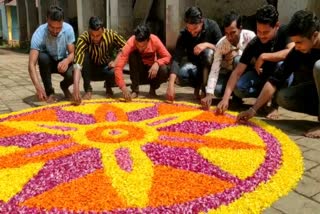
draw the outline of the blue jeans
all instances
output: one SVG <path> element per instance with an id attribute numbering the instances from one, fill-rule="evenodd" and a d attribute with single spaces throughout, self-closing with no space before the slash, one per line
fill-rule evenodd
<path id="1" fill-rule="evenodd" d="M 268 79 L 263 78 L 252 68 L 248 70 L 240 77 L 240 78 L 237 83 L 235 88 L 234 93 L 237 97 L 241 98 L 254 97 L 258 97 L 263 87 L 267 80 Z M 290 85 L 292 81 L 293 77 L 293 75 L 292 75 L 288 78 L 287 83 L 287 85 Z M 282 61 L 277 63 L 277 67 L 275 70 L 283 63 Z"/>
<path id="2" fill-rule="evenodd" d="M 262 88 L 265 83 L 265 80 L 262 80 L 255 70 L 248 70 L 242 75 L 238 81 L 234 90 L 234 94 L 238 97 L 240 98 L 253 97 L 258 97 Z"/>
<path id="3" fill-rule="evenodd" d="M 226 86 L 232 71 L 222 68 L 221 68 L 219 72 L 219 76 L 217 82 L 214 92 L 214 94 L 215 96 L 220 98 L 223 97 Z M 236 56 L 233 60 L 233 69 L 238 65 L 241 56 Z"/>
<path id="4" fill-rule="evenodd" d="M 198 70 L 197 66 L 189 62 L 187 63 L 185 63 L 180 69 L 177 75 L 179 79 L 179 82 L 181 86 L 188 86 L 186 85 L 196 86 L 196 81 L 198 74 Z"/>
<path id="5" fill-rule="evenodd" d="M 214 51 L 210 49 L 205 49 L 205 50 L 201 52 L 197 59 L 197 62 L 188 62 L 183 65 L 179 70 L 177 75 L 181 86 L 185 86 L 189 85 L 195 88 L 200 88 L 202 87 L 204 89 L 207 83 L 208 78 L 211 65 L 213 61 Z"/>

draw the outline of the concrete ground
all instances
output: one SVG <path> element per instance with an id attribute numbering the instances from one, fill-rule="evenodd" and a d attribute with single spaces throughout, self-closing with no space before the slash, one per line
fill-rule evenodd
<path id="1" fill-rule="evenodd" d="M 288 111 L 280 108 L 280 116 L 279 120 L 266 122 L 279 128 L 289 136 L 300 148 L 303 154 L 304 159 L 305 171 L 303 178 L 297 187 L 285 197 L 282 198 L 273 204 L 271 208 L 267 209 L 264 214 L 320 214 L 320 139 L 303 138 L 302 134 L 311 127 L 317 124 L 317 118 L 312 116 Z M 0 114 L 7 113 L 41 105 L 44 104 L 36 100 L 34 87 L 29 77 L 27 66 L 28 60 L 28 55 L 7 50 L 0 49 Z M 186 87 L 177 87 L 176 92 L 176 99 L 182 101 L 197 102 L 193 98 L 193 89 Z M 105 93 L 103 86 L 103 82 L 93 82 L 94 94 L 93 98 L 103 98 Z M 61 91 L 59 87 L 59 83 L 62 78 L 58 75 L 53 75 L 53 84 L 59 96 L 62 97 Z M 167 84 L 163 84 L 157 92 L 160 96 L 159 99 L 164 99 Z M 148 92 L 148 87 L 144 86 L 141 89 L 141 96 L 147 96 Z M 114 88 L 115 97 L 121 97 L 120 89 Z"/>

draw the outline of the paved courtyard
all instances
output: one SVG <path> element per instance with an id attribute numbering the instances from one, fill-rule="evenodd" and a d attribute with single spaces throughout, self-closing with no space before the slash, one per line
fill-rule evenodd
<path id="1" fill-rule="evenodd" d="M 303 154 L 304 160 L 305 172 L 302 179 L 296 189 L 289 193 L 288 196 L 282 198 L 273 204 L 271 208 L 267 209 L 264 214 L 320 214 L 320 140 L 302 137 L 302 133 L 317 124 L 317 118 L 303 114 L 291 112 L 280 108 L 280 116 L 279 120 L 267 122 L 279 128 L 289 136 L 300 148 Z M 41 105 L 45 103 L 38 102 L 35 96 L 35 90 L 28 73 L 28 55 L 7 50 L 0 49 L 0 114 L 8 113 Z M 177 100 L 184 101 L 196 102 L 193 98 L 193 89 L 186 87 L 177 87 L 176 94 Z M 103 82 L 93 82 L 94 95 L 93 98 L 104 98 L 104 93 Z M 53 84 L 59 96 L 62 97 L 61 91 L 59 87 L 59 83 L 62 78 L 58 75 L 53 75 Z M 167 85 L 163 84 L 157 92 L 160 100 L 164 98 Z M 141 86 L 142 96 L 147 96 L 149 87 Z M 114 88 L 115 96 L 117 98 L 121 97 L 120 89 Z"/>

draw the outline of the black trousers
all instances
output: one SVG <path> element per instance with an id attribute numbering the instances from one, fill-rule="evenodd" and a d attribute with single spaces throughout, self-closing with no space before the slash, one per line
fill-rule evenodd
<path id="1" fill-rule="evenodd" d="M 73 83 L 73 75 L 72 77 L 73 68 L 72 64 L 69 64 L 69 66 L 66 72 L 61 74 L 62 73 L 59 73 L 57 68 L 58 64 L 61 60 L 57 61 L 54 60 L 49 54 L 44 52 L 40 52 L 38 59 L 40 74 L 46 93 L 47 97 L 54 93 L 54 88 L 52 87 L 52 83 L 51 74 L 56 73 L 58 73 L 64 77 L 64 78 L 60 83 L 60 85 L 61 89 L 65 90 L 69 88 Z"/>
<path id="2" fill-rule="evenodd" d="M 168 79 L 169 73 L 169 69 L 167 65 L 160 66 L 156 77 L 152 79 L 148 78 L 149 73 L 148 72 L 151 67 L 152 66 L 145 65 L 142 60 L 140 53 L 138 51 L 134 51 L 134 52 L 130 54 L 129 59 L 130 74 L 130 78 L 132 83 L 131 88 L 133 92 L 139 92 L 139 85 L 142 84 L 150 84 L 150 88 L 155 90 L 159 88 L 161 84 L 167 81 Z"/>
<path id="3" fill-rule="evenodd" d="M 107 65 L 98 65 L 92 62 L 88 53 L 86 53 L 84 59 L 82 71 L 82 75 L 84 87 L 85 92 L 92 92 L 91 80 L 92 81 L 105 81 L 106 83 L 106 87 L 111 87 L 115 86 L 115 84 L 114 69 L 109 68 Z"/>

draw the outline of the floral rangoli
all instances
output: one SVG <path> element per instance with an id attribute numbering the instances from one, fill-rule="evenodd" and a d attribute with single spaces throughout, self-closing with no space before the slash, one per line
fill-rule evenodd
<path id="1" fill-rule="evenodd" d="M 66 103 L 61 103 L 0 116 L 0 213 L 150 213 L 259 213 L 295 187 L 303 172 L 302 156 L 300 150 L 287 136 L 277 129 L 258 120 L 253 119 L 246 124 L 237 124 L 235 113 L 229 112 L 223 115 L 215 115 L 214 111 L 203 111 L 196 105 L 188 103 L 169 104 L 154 100 L 135 100 L 129 104 L 116 100 L 93 100 L 82 103 L 79 107 Z"/>

